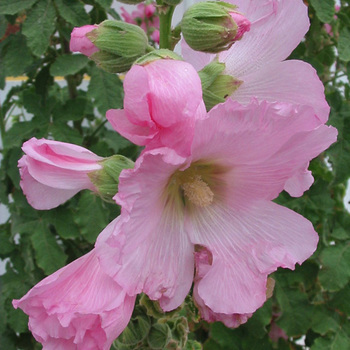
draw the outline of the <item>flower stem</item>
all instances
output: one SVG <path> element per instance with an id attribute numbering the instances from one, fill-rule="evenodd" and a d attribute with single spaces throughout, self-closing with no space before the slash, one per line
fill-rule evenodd
<path id="1" fill-rule="evenodd" d="M 174 12 L 175 6 L 165 5 L 163 4 L 161 0 L 157 0 L 159 16 L 160 24 L 160 35 L 159 48 L 164 49 L 171 49 L 171 25 L 172 17 Z"/>

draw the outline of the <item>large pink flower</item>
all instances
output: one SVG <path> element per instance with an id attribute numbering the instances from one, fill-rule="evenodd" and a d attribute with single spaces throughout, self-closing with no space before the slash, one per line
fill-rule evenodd
<path id="1" fill-rule="evenodd" d="M 130 319 L 134 307 L 135 297 L 128 296 L 122 288 L 112 279 L 102 271 L 94 250 L 49 276 L 35 286 L 23 297 L 19 300 L 13 300 L 14 308 L 21 308 L 29 317 L 29 328 L 38 342 L 42 343 L 44 350 L 109 350 L 114 339 L 124 330 Z"/>
<path id="2" fill-rule="evenodd" d="M 232 0 L 233 4 L 238 5 L 238 11 L 244 14 L 251 21 L 251 28 L 249 32 L 245 33 L 242 39 L 234 44 L 230 49 L 219 54 L 219 61 L 225 63 L 226 67 L 225 73 L 232 76 L 242 83 L 230 98 L 247 105 L 252 97 L 273 102 L 287 102 L 312 106 L 322 122 L 328 121 L 329 108 L 324 95 L 324 88 L 315 71 L 310 64 L 297 60 L 285 60 L 301 41 L 308 30 L 309 24 L 307 9 L 302 0 L 268 0 L 264 1 L 250 0 Z M 216 56 L 191 50 L 186 43 L 182 40 L 182 50 L 184 58 L 197 69 L 201 69 Z"/>
<path id="3" fill-rule="evenodd" d="M 18 162 L 21 178 L 20 185 L 30 205 L 36 209 L 43 210 L 54 208 L 63 203 L 72 197 L 78 192 L 84 189 L 96 190 L 89 178 L 87 174 L 103 168 L 98 162 L 103 159 L 92 152 L 82 147 L 72 144 L 49 140 L 33 138 L 23 144 L 22 149 L 26 154 Z"/>
<path id="4" fill-rule="evenodd" d="M 321 124 L 310 107 L 291 107 L 287 105 L 253 101 L 246 107 L 230 100 L 213 108 L 206 119 L 196 120 L 195 133 L 190 156 L 182 157 L 172 150 L 166 147 L 145 151 L 137 161 L 134 170 L 125 170 L 120 174 L 119 192 L 114 198 L 122 207 L 122 213 L 111 235 L 106 233 L 99 236 L 96 246 L 98 255 L 105 271 L 126 289 L 130 296 L 144 291 L 152 300 L 158 300 L 165 311 L 172 310 L 181 304 L 189 291 L 193 280 L 195 247 L 205 247 L 210 253 L 212 258 L 207 260 L 207 266 L 197 272 L 196 293 L 200 302 L 223 319 L 225 314 L 234 323 L 241 313 L 240 323 L 266 301 L 266 286 L 267 276 L 279 267 L 293 269 L 296 263 L 301 263 L 313 253 L 317 245 L 318 237 L 310 222 L 295 212 L 271 202 L 283 189 L 286 182 L 294 173 L 336 140 L 336 129 Z M 197 262 L 200 270 L 203 261 Z"/>
<path id="5" fill-rule="evenodd" d="M 125 96 L 123 110 L 115 109 L 107 111 L 107 118 L 115 130 L 128 139 L 138 145 L 146 145 L 150 148 L 165 146 L 175 149 L 181 155 L 189 155 L 191 144 L 193 138 L 195 119 L 205 118 L 206 112 L 202 97 L 202 92 L 200 78 L 192 66 L 186 62 L 167 59 L 159 59 L 143 66 L 134 65 L 125 77 L 124 84 Z"/>

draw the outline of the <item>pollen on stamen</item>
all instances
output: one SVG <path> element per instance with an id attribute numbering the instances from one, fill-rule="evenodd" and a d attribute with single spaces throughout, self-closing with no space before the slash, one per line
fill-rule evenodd
<path id="1" fill-rule="evenodd" d="M 205 207 L 209 205 L 213 202 L 214 195 L 207 183 L 203 181 L 199 175 L 197 175 L 190 178 L 188 182 L 183 183 L 181 186 L 183 190 L 186 197 L 194 204 L 201 207 Z"/>

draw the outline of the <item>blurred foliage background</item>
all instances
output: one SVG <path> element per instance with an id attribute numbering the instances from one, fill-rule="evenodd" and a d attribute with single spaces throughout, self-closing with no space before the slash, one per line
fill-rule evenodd
<path id="1" fill-rule="evenodd" d="M 99 232 L 119 213 L 119 208 L 102 200 L 89 192 L 82 192 L 60 207 L 49 211 L 37 211 L 29 206 L 19 186 L 18 160 L 22 155 L 21 144 L 32 137 L 43 137 L 81 145 L 101 156 L 108 156 L 118 153 L 135 159 L 140 150 L 107 126 L 104 114 L 109 108 L 122 108 L 123 94 L 122 83 L 118 76 L 100 70 L 87 57 L 69 53 L 69 39 L 73 26 L 99 23 L 108 17 L 119 19 L 119 15 L 111 6 L 112 0 L 0 0 L 0 89 L 6 89 L 6 98 L 1 101 L 0 120 L 2 144 L 1 151 L 0 200 L 8 209 L 10 216 L 0 227 L 0 256 L 6 270 L 0 277 L 0 350 L 40 349 L 41 345 L 36 342 L 27 328 L 28 317 L 20 310 L 14 310 L 11 304 L 12 299 L 21 297 L 37 282 L 91 249 Z M 339 132 L 338 142 L 310 164 L 316 182 L 302 198 L 292 198 L 283 192 L 276 202 L 293 209 L 312 221 L 320 236 L 318 249 L 310 259 L 294 271 L 280 269 L 272 276 L 276 281 L 274 295 L 246 324 L 232 331 L 220 323 L 209 324 L 200 321 L 192 300 L 188 297 L 182 309 L 166 315 L 145 297 L 141 297 L 128 328 L 112 346 L 116 349 L 151 349 L 262 350 L 277 349 L 350 350 L 350 215 L 343 203 L 350 172 L 350 1 L 342 1 L 339 8 L 333 0 L 311 0 L 305 3 L 309 6 L 311 26 L 307 36 L 290 57 L 304 60 L 314 66 L 325 85 L 326 96 L 331 108 L 329 124 L 335 126 Z M 28 78 L 10 89 L 6 88 L 6 77 L 24 76 Z"/>

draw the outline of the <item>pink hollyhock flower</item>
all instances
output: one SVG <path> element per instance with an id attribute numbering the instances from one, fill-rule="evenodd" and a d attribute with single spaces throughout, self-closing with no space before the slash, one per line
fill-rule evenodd
<path id="1" fill-rule="evenodd" d="M 100 235 L 96 244 L 97 252 L 103 269 L 132 295 L 143 292 L 153 300 L 159 300 L 161 307 L 166 311 L 174 309 L 182 303 L 192 284 L 194 271 L 194 252 L 196 247 L 205 247 L 213 257 L 204 264 L 197 254 L 197 272 L 195 292 L 197 302 L 210 309 L 217 319 L 227 318 L 233 326 L 261 306 L 266 300 L 267 276 L 280 267 L 293 269 L 296 263 L 300 264 L 316 250 L 318 237 L 310 222 L 295 212 L 272 202 L 284 188 L 285 182 L 295 174 L 295 169 L 301 168 L 336 140 L 337 129 L 319 123 L 312 108 L 305 106 L 290 108 L 284 104 L 259 103 L 254 99 L 247 107 L 230 100 L 211 109 L 206 119 L 197 120 L 191 151 L 189 157 L 181 157 L 173 150 L 166 147 L 145 151 L 136 162 L 134 170 L 123 170 L 119 179 L 119 192 L 114 198 L 122 208 L 122 214 L 113 230 Z M 238 322 L 237 314 L 241 315 Z"/>
<path id="2" fill-rule="evenodd" d="M 234 44 L 231 48 L 218 54 L 219 61 L 225 63 L 226 69 L 224 73 L 233 76 L 238 82 L 242 82 L 236 91 L 230 97 L 243 104 L 248 104 L 253 96 L 260 101 L 265 100 L 272 102 L 289 102 L 295 104 L 303 104 L 313 107 L 317 115 L 322 122 L 326 122 L 329 114 L 329 108 L 324 95 L 324 88 L 315 71 L 310 64 L 297 60 L 286 60 L 303 38 L 309 27 L 307 9 L 302 0 L 267 0 L 262 2 L 254 0 L 232 0 L 242 14 L 250 20 L 251 28 L 249 32 L 245 33 L 242 39 Z M 191 50 L 183 39 L 182 44 L 182 51 L 184 58 L 199 70 L 218 56 Z"/>
<path id="3" fill-rule="evenodd" d="M 134 65 L 125 77 L 124 84 L 125 95 L 124 100 L 124 109 L 110 109 L 106 115 L 113 128 L 133 143 L 150 148 L 165 146 L 175 149 L 180 154 L 185 155 L 189 154 L 194 132 L 195 120 L 206 117 L 206 112 L 202 97 L 201 81 L 197 73 L 191 65 L 183 61 L 164 59 L 160 59 L 142 66 Z"/>
<path id="4" fill-rule="evenodd" d="M 121 16 L 123 17 L 124 21 L 131 24 L 135 24 L 140 26 L 153 41 L 159 43 L 159 18 L 156 13 L 156 8 L 153 3 L 149 4 L 139 3 L 137 7 L 131 14 L 126 11 L 125 8 L 121 7 Z"/>
<path id="5" fill-rule="evenodd" d="M 109 350 L 113 341 L 122 332 L 129 322 L 134 307 L 135 297 L 128 296 L 122 288 L 112 279 L 102 271 L 94 250 L 49 276 L 36 285 L 23 297 L 19 300 L 13 300 L 14 308 L 21 308 L 29 317 L 29 328 L 37 341 L 42 344 L 44 350 Z"/>
<path id="6" fill-rule="evenodd" d="M 33 138 L 23 144 L 22 149 L 26 154 L 18 161 L 21 178 L 20 185 L 30 205 L 36 209 L 41 210 L 51 209 L 63 203 L 80 191 L 84 189 L 97 190 L 90 180 L 87 174 L 103 168 L 98 162 L 103 159 L 92 152 L 82 147 L 72 144 L 49 140 Z"/>
<path id="7" fill-rule="evenodd" d="M 97 26 L 99 25 L 84 25 L 86 26 L 79 27 L 75 27 L 72 32 L 71 34 L 70 47 L 70 51 L 75 52 L 79 52 L 89 57 L 94 53 L 100 50 L 86 37 L 86 34 L 99 27 Z"/>

